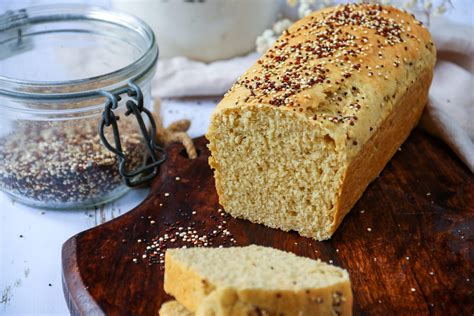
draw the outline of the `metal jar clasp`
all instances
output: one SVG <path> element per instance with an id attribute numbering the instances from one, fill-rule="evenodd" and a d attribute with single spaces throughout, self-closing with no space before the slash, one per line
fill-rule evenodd
<path id="1" fill-rule="evenodd" d="M 154 178 L 159 173 L 159 167 L 166 159 L 166 154 L 163 148 L 155 143 L 156 137 L 156 125 L 154 120 L 150 111 L 144 107 L 142 90 L 131 80 L 127 86 L 114 93 L 100 90 L 100 94 L 108 98 L 99 125 L 99 135 L 103 145 L 117 156 L 119 163 L 119 172 L 127 186 L 132 187 L 138 186 Z M 117 122 L 120 118 L 113 112 L 118 108 L 118 103 L 121 99 L 120 95 L 126 93 L 131 99 L 126 101 L 126 109 L 125 116 L 134 115 L 137 121 L 151 161 L 143 166 L 129 172 L 126 170 L 127 158 L 122 148 L 119 130 Z M 111 127 L 113 134 L 115 146 L 112 146 L 106 138 L 104 132 L 106 127 Z M 148 130 L 142 116 L 144 113 L 150 122 L 150 129 Z"/>

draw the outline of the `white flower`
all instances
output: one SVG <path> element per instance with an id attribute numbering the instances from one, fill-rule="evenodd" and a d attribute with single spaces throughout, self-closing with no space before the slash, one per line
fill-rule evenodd
<path id="1" fill-rule="evenodd" d="M 290 7 L 295 7 L 297 3 L 298 0 L 287 0 L 288 5 L 292 6 Z"/>
<path id="2" fill-rule="evenodd" d="M 417 0 L 408 0 L 410 1 L 406 1 L 404 4 L 404 7 L 407 9 L 414 8 L 417 4 Z"/>
<path id="3" fill-rule="evenodd" d="M 424 7 L 425 9 L 429 11 L 432 9 L 433 5 L 432 1 L 430 0 L 426 1 L 425 0 Z"/>
<path id="4" fill-rule="evenodd" d="M 299 18 L 303 18 L 310 14 L 312 12 L 309 4 L 305 3 L 301 3 L 298 9 L 298 14 Z"/>
<path id="5" fill-rule="evenodd" d="M 277 34 L 281 34 L 293 24 L 293 22 L 288 19 L 283 19 L 276 22 L 273 27 L 273 31 Z"/>
<path id="6" fill-rule="evenodd" d="M 272 30 L 268 29 L 263 32 L 258 38 L 257 36 L 256 43 L 257 51 L 262 54 L 268 50 L 273 44 L 276 40 L 277 39 L 274 32 Z"/>
<path id="7" fill-rule="evenodd" d="M 269 38 L 274 36 L 275 35 L 273 31 L 274 30 L 268 29 L 264 31 L 261 36 L 265 38 Z"/>
<path id="8" fill-rule="evenodd" d="M 438 6 L 435 13 L 438 15 L 442 15 L 442 14 L 446 13 L 447 9 L 445 4 L 443 2 L 442 4 Z"/>

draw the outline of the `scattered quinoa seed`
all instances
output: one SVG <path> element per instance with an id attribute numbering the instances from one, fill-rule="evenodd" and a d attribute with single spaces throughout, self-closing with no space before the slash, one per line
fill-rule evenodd
<path id="1" fill-rule="evenodd" d="M 190 221 L 187 227 L 178 220 L 172 223 L 163 222 L 164 228 L 159 234 L 149 240 L 138 239 L 136 243 L 145 243 L 143 252 L 140 254 L 143 259 L 146 259 L 148 265 L 158 264 L 162 270 L 164 267 L 164 256 L 167 248 L 208 247 L 222 247 L 236 244 L 236 241 L 231 232 L 227 229 L 225 220 L 230 216 L 219 209 L 218 212 L 220 216 L 211 215 L 209 220 L 214 221 L 213 229 L 206 229 L 203 221 L 194 218 L 193 215 L 197 215 L 197 210 L 190 211 L 179 209 L 178 214 L 182 217 Z M 149 218 L 141 217 L 145 220 L 149 220 Z M 152 219 L 149 223 L 156 223 Z"/>

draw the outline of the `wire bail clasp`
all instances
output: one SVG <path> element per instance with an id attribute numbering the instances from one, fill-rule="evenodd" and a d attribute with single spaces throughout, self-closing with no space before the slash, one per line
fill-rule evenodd
<path id="1" fill-rule="evenodd" d="M 150 111 L 144 107 L 142 90 L 131 80 L 127 87 L 118 91 L 114 94 L 106 91 L 100 91 L 100 94 L 108 98 L 99 125 L 99 135 L 103 145 L 117 156 L 119 163 L 119 172 L 127 186 L 132 187 L 138 186 L 154 178 L 159 173 L 159 167 L 166 159 L 166 154 L 163 148 L 155 143 L 156 135 L 156 124 Z M 126 109 L 125 116 L 134 115 L 138 123 L 144 141 L 151 160 L 151 162 L 130 172 L 126 171 L 127 158 L 122 148 L 119 130 L 117 122 L 120 118 L 114 114 L 114 110 L 118 108 L 118 103 L 121 99 L 120 94 L 125 93 L 132 99 L 126 102 Z M 106 127 L 112 127 L 115 147 L 111 145 L 105 136 L 104 131 Z M 149 132 L 141 114 L 145 114 L 151 124 Z"/>

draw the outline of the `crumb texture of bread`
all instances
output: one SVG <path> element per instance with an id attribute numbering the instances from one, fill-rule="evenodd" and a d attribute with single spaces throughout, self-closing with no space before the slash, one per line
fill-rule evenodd
<path id="1" fill-rule="evenodd" d="M 219 201 L 226 211 L 233 216 L 287 231 L 294 230 L 305 236 L 321 240 L 330 238 L 344 217 L 357 201 L 368 185 L 381 171 L 418 122 L 427 99 L 435 62 L 436 51 L 430 33 L 410 15 L 395 8 L 376 4 L 347 4 L 319 11 L 297 22 L 240 78 L 215 109 L 206 135 L 211 153 L 209 164 L 213 169 Z"/>
<path id="2" fill-rule="evenodd" d="M 179 302 L 175 301 L 170 301 L 163 303 L 161 307 L 159 312 L 159 316 L 192 316 L 195 314 L 191 312 L 190 312 L 182 305 Z"/>
<path id="3" fill-rule="evenodd" d="M 199 316 L 206 315 L 222 316 L 255 315 L 330 315 L 334 313 L 341 315 L 351 315 L 352 307 L 352 295 L 349 276 L 347 271 L 320 261 L 302 257 L 283 251 L 266 247 L 253 245 L 245 247 L 170 249 L 165 254 L 165 291 L 172 296 L 188 310 Z"/>

